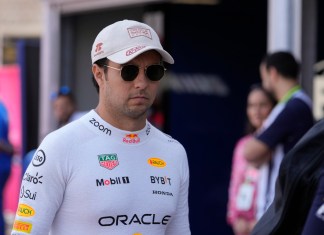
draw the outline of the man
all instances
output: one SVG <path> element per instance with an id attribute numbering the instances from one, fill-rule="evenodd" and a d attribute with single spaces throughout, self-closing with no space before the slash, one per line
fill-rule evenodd
<path id="1" fill-rule="evenodd" d="M 324 170 L 323 161 L 321 161 L 321 173 L 317 183 L 317 187 L 311 202 L 311 204 L 308 215 L 303 228 L 303 232 L 302 235 L 320 235 L 324 234 L 324 204 L 323 200 L 324 196 Z M 322 150 L 321 159 L 324 159 L 324 154 Z M 322 120 L 322 124 L 323 126 L 323 122 Z"/>
<path id="2" fill-rule="evenodd" d="M 83 112 L 77 111 L 77 107 L 76 103 L 75 98 L 71 90 L 68 86 L 62 86 L 57 93 L 54 93 L 51 98 L 52 98 L 53 104 L 54 115 L 58 123 L 58 127 L 61 127 L 70 122 L 75 120 L 79 118 L 87 112 Z"/>
<path id="3" fill-rule="evenodd" d="M 321 120 L 311 127 L 292 149 L 288 152 L 282 160 L 276 184 L 274 201 L 255 226 L 251 234 L 254 235 L 274 235 L 291 234 L 314 235 L 320 235 L 324 234 L 324 208 L 323 204 L 324 190 L 324 120 Z"/>
<path id="4" fill-rule="evenodd" d="M 260 168 L 261 174 L 259 185 L 258 206 L 258 219 L 262 215 L 269 206 L 273 200 L 274 194 L 274 189 L 275 181 L 277 177 L 280 164 L 283 157 L 298 141 L 314 123 L 312 112 L 312 104 L 311 100 L 300 87 L 298 83 L 299 65 L 291 53 L 287 52 L 276 52 L 266 56 L 260 66 L 260 71 L 262 80 L 262 84 L 268 91 L 272 92 L 278 103 L 266 120 L 262 128 L 256 136 L 246 143 L 245 152 L 246 159 L 255 165 Z"/>
<path id="5" fill-rule="evenodd" d="M 19 204 L 12 234 L 20 232 L 35 234 L 67 235 L 84 234 L 104 235 L 108 234 L 129 235 L 186 235 L 190 234 L 188 215 L 188 196 L 189 172 L 186 152 L 181 144 L 153 127 L 146 119 L 147 112 L 155 99 L 160 80 L 166 72 L 162 62 L 174 63 L 170 54 L 163 49 L 155 31 L 147 25 L 136 21 L 124 20 L 108 26 L 99 33 L 95 40 L 91 51 L 93 80 L 99 93 L 99 101 L 97 107 L 84 116 L 48 135 L 40 145 L 28 169 L 22 182 Z"/>
<path id="6" fill-rule="evenodd" d="M 12 157 L 14 153 L 14 149 L 13 147 L 9 141 L 9 119 L 7 109 L 4 104 L 4 103 L 0 101 L 0 234 L 5 234 L 5 221 L 3 215 L 3 203 L 4 189 L 9 178 L 11 170 L 11 165 Z"/>

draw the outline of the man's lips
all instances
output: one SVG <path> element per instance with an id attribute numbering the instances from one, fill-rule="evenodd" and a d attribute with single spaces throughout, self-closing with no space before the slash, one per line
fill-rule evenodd
<path id="1" fill-rule="evenodd" d="M 147 99 L 149 98 L 143 95 L 138 95 L 136 96 L 132 96 L 131 99 Z"/>
<path id="2" fill-rule="evenodd" d="M 129 99 L 131 100 L 141 102 L 149 100 L 148 97 L 144 96 L 134 96 Z"/>

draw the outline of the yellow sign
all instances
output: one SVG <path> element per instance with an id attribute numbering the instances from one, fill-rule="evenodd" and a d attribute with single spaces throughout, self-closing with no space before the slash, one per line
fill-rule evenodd
<path id="1" fill-rule="evenodd" d="M 163 160 L 159 158 L 149 158 L 148 161 L 148 163 L 152 166 L 160 168 L 164 168 L 166 166 L 166 162 Z"/>
<path id="2" fill-rule="evenodd" d="M 13 230 L 21 232 L 24 232 L 29 234 L 30 233 L 32 228 L 32 224 L 28 222 L 18 221 L 20 220 L 15 220 L 13 226 Z"/>
<path id="3" fill-rule="evenodd" d="M 17 211 L 17 215 L 25 217 L 30 217 L 34 216 L 35 212 L 35 210 L 31 207 L 29 205 L 23 204 L 19 204 L 18 207 Z"/>

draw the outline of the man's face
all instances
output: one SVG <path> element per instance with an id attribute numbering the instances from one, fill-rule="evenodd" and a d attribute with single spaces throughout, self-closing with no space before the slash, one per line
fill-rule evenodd
<path id="1" fill-rule="evenodd" d="M 100 86 L 100 99 L 105 108 L 106 112 L 118 119 L 125 118 L 137 119 L 146 116 L 146 113 L 152 104 L 156 96 L 159 84 L 159 81 L 152 81 L 147 78 L 144 71 L 144 68 L 153 64 L 159 64 L 161 60 L 160 55 L 154 51 L 149 51 L 140 55 L 126 64 L 138 65 L 140 68 L 138 76 L 132 81 L 125 81 L 122 79 L 120 71 L 108 67 L 108 71 L 105 75 L 104 81 Z M 122 66 L 111 61 L 110 60 L 108 65 L 117 68 L 121 68 Z"/>

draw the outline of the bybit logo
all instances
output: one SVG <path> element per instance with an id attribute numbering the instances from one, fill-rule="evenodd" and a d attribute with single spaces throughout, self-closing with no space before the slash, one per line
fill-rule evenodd
<path id="1" fill-rule="evenodd" d="M 158 176 L 150 176 L 151 182 L 153 184 L 164 184 L 162 185 L 166 184 L 171 185 L 171 178 L 170 178 L 166 176 L 162 177 Z"/>

